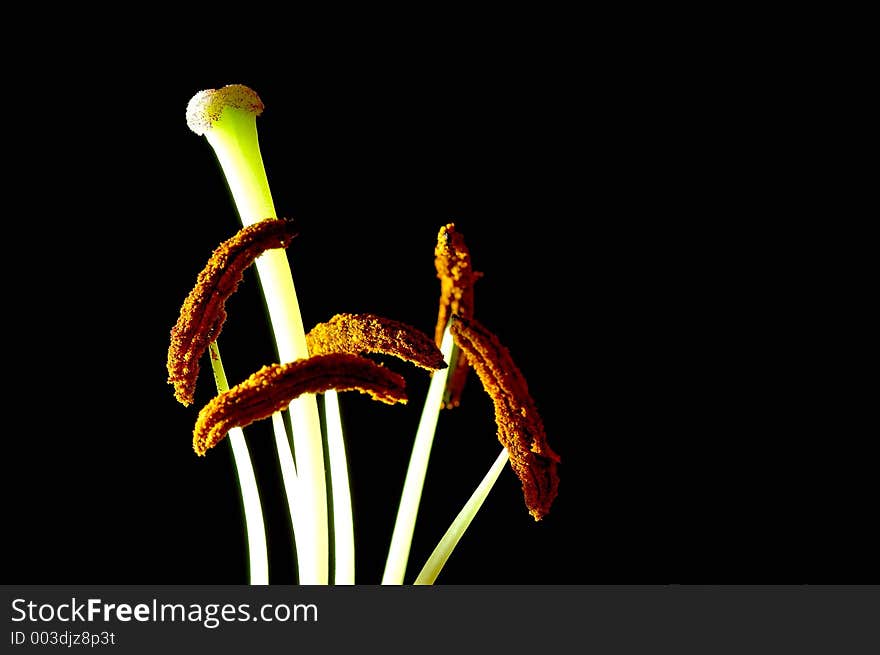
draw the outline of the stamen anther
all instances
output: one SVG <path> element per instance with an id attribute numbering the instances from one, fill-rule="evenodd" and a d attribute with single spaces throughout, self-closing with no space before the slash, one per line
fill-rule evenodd
<path id="1" fill-rule="evenodd" d="M 263 251 L 275 248 L 286 248 L 297 234 L 293 221 L 284 219 L 266 219 L 243 228 L 215 249 L 205 267 L 199 274 L 195 285 L 183 303 L 178 320 L 172 329 L 167 361 L 168 382 L 174 385 L 176 398 L 184 405 L 192 404 L 199 370 L 199 361 L 211 342 L 216 340 L 226 319 L 225 302 L 235 292 L 243 278 L 243 273 Z"/>
<path id="2" fill-rule="evenodd" d="M 435 343 L 439 347 L 450 317 L 454 314 L 467 319 L 473 318 L 474 293 L 473 288 L 475 281 L 483 275 L 473 270 L 470 254 L 462 234 L 456 230 L 454 222 L 440 228 L 435 249 L 435 264 L 437 275 L 441 282 L 441 293 L 438 316 L 435 332 Z M 443 400 L 443 407 L 450 408 L 458 406 L 468 372 L 467 357 L 454 349 Z"/>
<path id="3" fill-rule="evenodd" d="M 524 377 L 512 359 L 507 348 L 503 346 L 495 335 L 475 320 L 469 320 L 453 315 L 450 329 L 456 344 L 467 354 L 469 360 L 494 404 L 499 441 L 508 450 L 511 466 L 521 481 L 526 505 L 536 521 L 545 516 L 557 494 L 558 486 L 557 463 L 561 460 L 547 442 L 542 420 L 530 394 Z"/>
<path id="4" fill-rule="evenodd" d="M 243 427 L 287 408 L 293 399 L 305 393 L 322 393 L 332 389 L 343 391 L 356 390 L 369 395 L 376 400 L 387 404 L 406 403 L 405 381 L 400 375 L 368 359 L 349 354 L 338 353 L 311 357 L 284 364 L 274 364 L 263 367 L 242 382 L 213 398 L 199 413 L 194 429 L 193 448 L 198 455 L 204 455 L 208 449 L 220 442 L 232 427 Z"/>
<path id="5" fill-rule="evenodd" d="M 401 322 L 367 313 L 356 314 L 344 313 L 333 316 L 329 321 L 317 324 L 306 336 L 310 354 L 314 355 L 337 352 L 345 352 L 358 355 L 370 353 L 393 355 L 403 360 L 431 371 L 445 368 L 446 364 L 439 349 L 428 336 L 416 328 Z"/>

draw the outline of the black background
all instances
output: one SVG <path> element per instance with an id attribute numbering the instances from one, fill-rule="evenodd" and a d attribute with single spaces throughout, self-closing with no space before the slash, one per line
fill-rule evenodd
<path id="1" fill-rule="evenodd" d="M 6 194 L 14 209 L 7 218 L 6 375 L 4 581 L 28 584 L 234 584 L 247 582 L 242 523 L 229 451 L 225 444 L 199 459 L 190 447 L 197 409 L 213 395 L 210 375 L 201 377 L 195 406 L 178 405 L 166 380 L 168 334 L 184 298 L 215 245 L 238 230 L 238 219 L 211 148 L 185 125 L 185 104 L 198 90 L 243 82 L 259 92 L 267 108 L 258 121 L 263 156 L 278 213 L 298 219 L 302 232 L 288 249 L 306 328 L 339 312 L 374 312 L 433 332 L 439 288 L 432 251 L 440 225 L 455 221 L 484 277 L 476 288 L 476 316 L 506 344 L 528 381 L 553 446 L 562 457 L 560 495 L 548 517 L 538 524 L 527 514 L 514 473 L 506 470 L 445 568 L 437 583 L 854 583 L 876 576 L 868 447 L 831 406 L 831 391 L 800 310 L 815 281 L 798 256 L 798 232 L 777 204 L 754 204 L 756 181 L 728 123 L 713 120 L 714 103 L 689 97 L 689 83 L 613 57 L 582 66 L 559 42 L 553 48 L 476 58 L 443 54 L 411 60 L 397 52 L 334 59 L 329 51 L 271 66 L 223 66 L 205 59 L 108 66 L 106 57 L 41 71 L 15 92 L 26 109 L 7 124 L 15 170 Z M 354 496 L 358 583 L 378 583 L 427 379 L 421 371 L 401 366 L 412 398 L 407 407 L 380 406 L 355 393 L 342 396 Z M 407 576 L 409 582 L 498 452 L 491 404 L 472 375 L 461 408 L 441 416 Z M 275 359 L 254 270 L 227 306 L 230 318 L 219 341 L 231 383 Z M 296 581 L 270 433 L 256 425 L 247 431 L 263 492 L 273 584 Z"/>

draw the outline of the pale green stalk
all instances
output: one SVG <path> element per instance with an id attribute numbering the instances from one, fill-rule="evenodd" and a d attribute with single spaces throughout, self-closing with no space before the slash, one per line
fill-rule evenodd
<path id="1" fill-rule="evenodd" d="M 274 412 L 271 418 L 275 438 L 276 448 L 285 494 L 288 500 L 289 514 L 292 529 L 295 523 L 294 517 L 297 505 L 296 501 L 298 484 L 297 473 L 292 451 L 290 447 L 290 443 L 283 417 L 280 412 Z"/>
<path id="2" fill-rule="evenodd" d="M 268 555 L 264 520 L 254 471 L 242 428 L 231 428 L 228 434 L 232 449 L 238 479 L 244 514 L 249 562 L 249 579 L 251 585 L 268 585 Z M 217 342 L 212 342 L 209 346 L 210 357 L 215 381 L 218 392 L 223 393 L 229 389 Z"/>
<path id="3" fill-rule="evenodd" d="M 187 110 L 187 118 L 191 128 L 198 133 L 203 133 L 216 154 L 244 226 L 269 218 L 277 218 L 261 155 L 256 126 L 256 116 L 262 109 L 262 104 L 254 92 L 240 85 L 232 85 L 221 90 L 203 92 L 193 97 Z M 297 468 L 296 512 L 290 507 L 295 541 L 300 584 L 328 584 L 328 517 L 323 448 L 317 403 L 313 393 L 296 398 L 289 406 Z M 263 253 L 255 263 L 266 303 L 280 362 L 284 363 L 308 357 L 304 329 L 287 255 L 283 249 L 272 249 Z"/>
<path id="4" fill-rule="evenodd" d="M 336 390 L 329 390 L 324 394 L 324 398 L 332 497 L 334 538 L 334 584 L 353 585 L 355 573 L 355 550 L 352 509 L 347 460 L 337 394 Z"/>
<path id="5" fill-rule="evenodd" d="M 443 395 L 450 366 L 433 373 L 418 427 L 399 505 L 382 581 L 383 585 L 399 585 L 403 584 L 426 473 L 441 408 Z M 448 326 L 444 331 L 440 349 L 445 362 L 449 362 L 454 343 Z"/>
<path id="6" fill-rule="evenodd" d="M 486 475 L 465 505 L 456 517 L 430 556 L 414 582 L 415 585 L 429 585 L 433 584 L 449 557 L 485 500 L 509 460 L 507 449 L 503 449 Z"/>

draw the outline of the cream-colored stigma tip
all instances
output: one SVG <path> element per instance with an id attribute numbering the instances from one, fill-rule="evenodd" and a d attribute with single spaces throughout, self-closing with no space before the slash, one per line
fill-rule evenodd
<path id="1" fill-rule="evenodd" d="M 202 135 L 220 119 L 223 109 L 229 107 L 251 113 L 257 116 L 262 113 L 264 106 L 257 93 L 245 85 L 237 84 L 231 84 L 218 89 L 211 89 L 200 91 L 190 99 L 186 111 L 187 126 L 198 135 Z"/>

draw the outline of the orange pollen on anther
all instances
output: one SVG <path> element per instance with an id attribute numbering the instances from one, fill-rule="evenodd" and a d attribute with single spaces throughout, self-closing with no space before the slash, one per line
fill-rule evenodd
<path id="1" fill-rule="evenodd" d="M 441 285 L 438 317 L 435 329 L 435 342 L 439 348 L 450 316 L 457 315 L 469 320 L 474 317 L 474 284 L 483 274 L 473 270 L 471 257 L 463 236 L 455 227 L 454 223 L 450 223 L 440 228 L 435 249 L 435 266 Z M 460 354 L 451 360 L 442 406 L 449 408 L 458 406 L 468 372 L 467 356 Z"/>
<path id="2" fill-rule="evenodd" d="M 284 364 L 274 364 L 263 367 L 242 382 L 215 397 L 200 410 L 194 429 L 193 446 L 196 453 L 201 455 L 221 441 L 232 428 L 246 426 L 287 408 L 293 399 L 305 393 L 322 393 L 332 389 L 339 391 L 356 390 L 369 395 L 375 400 L 388 404 L 406 403 L 405 382 L 402 376 L 368 359 L 351 354 L 337 353 L 311 357 Z"/>
<path id="3" fill-rule="evenodd" d="M 176 398 L 184 405 L 192 404 L 199 370 L 199 360 L 212 341 L 216 340 L 226 319 L 225 302 L 235 292 L 243 278 L 243 273 L 264 251 L 274 248 L 286 248 L 297 234 L 293 221 L 286 219 L 266 219 L 240 229 L 234 236 L 220 244 L 213 252 L 205 267 L 199 274 L 195 285 L 183 303 L 177 322 L 171 330 L 171 338 L 167 358 L 168 382 L 174 386 Z"/>
<path id="4" fill-rule="evenodd" d="M 329 321 L 317 324 L 306 336 L 308 348 L 311 355 L 339 352 L 361 355 L 369 353 L 392 355 L 417 366 L 433 371 L 447 366 L 439 349 L 425 333 L 405 323 L 367 313 L 357 314 L 344 313 L 333 316 Z"/>
<path id="5" fill-rule="evenodd" d="M 493 401 L 499 441 L 507 449 L 511 466 L 521 481 L 526 505 L 536 521 L 547 514 L 558 491 L 557 463 L 561 460 L 547 442 L 542 420 L 530 394 L 524 377 L 512 359 L 508 350 L 503 346 L 495 335 L 475 320 L 469 320 L 453 315 L 451 329 L 456 344 L 466 353 L 484 388 Z"/>

